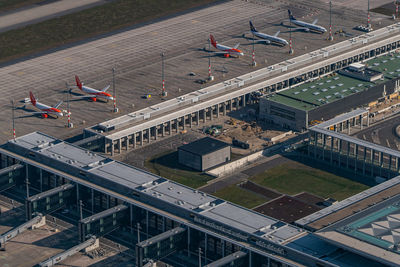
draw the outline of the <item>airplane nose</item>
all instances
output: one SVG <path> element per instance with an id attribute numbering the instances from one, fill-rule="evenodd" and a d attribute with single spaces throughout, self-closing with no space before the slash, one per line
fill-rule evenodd
<path id="1" fill-rule="evenodd" d="M 63 117 L 64 114 L 61 112 L 58 114 L 60 117 Z"/>
<path id="2" fill-rule="evenodd" d="M 242 56 L 244 56 L 244 53 L 242 52 L 239 54 Z"/>

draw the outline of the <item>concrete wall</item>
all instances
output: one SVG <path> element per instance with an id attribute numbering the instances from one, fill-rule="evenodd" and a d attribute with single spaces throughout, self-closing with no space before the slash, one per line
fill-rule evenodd
<path id="1" fill-rule="evenodd" d="M 178 149 L 178 162 L 181 164 L 189 167 L 199 171 L 202 171 L 202 161 L 201 156 L 193 154 L 183 150 Z"/>
<path id="2" fill-rule="evenodd" d="M 261 119 L 277 124 L 285 128 L 294 130 L 299 131 L 304 131 L 307 127 L 307 114 L 305 111 L 271 101 L 266 98 L 261 98 L 259 104 L 260 110 L 259 115 Z M 294 115 L 293 119 L 285 118 L 275 114 L 273 114 L 277 112 L 275 108 L 283 109 L 285 111 L 279 111 L 284 114 L 286 110 L 290 117 Z M 272 111 L 271 109 L 272 106 Z"/>
<path id="3" fill-rule="evenodd" d="M 219 177 L 227 175 L 233 173 L 235 170 L 252 162 L 263 156 L 264 151 L 262 150 L 261 150 L 250 155 L 221 166 L 214 169 L 208 171 L 207 174 L 211 175 L 212 176 Z"/>
<path id="4" fill-rule="evenodd" d="M 220 164 L 225 163 L 230 161 L 231 157 L 231 148 L 232 147 L 228 146 L 227 147 L 205 155 L 203 155 L 202 160 L 202 171 L 212 168 Z"/>

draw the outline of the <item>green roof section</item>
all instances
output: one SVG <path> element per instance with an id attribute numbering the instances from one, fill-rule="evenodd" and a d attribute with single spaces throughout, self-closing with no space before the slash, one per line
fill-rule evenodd
<path id="1" fill-rule="evenodd" d="M 341 99 L 351 95 L 357 93 L 394 78 L 400 77 L 400 53 L 392 53 L 387 55 L 382 56 L 372 59 L 367 62 L 367 67 L 382 72 L 384 75 L 384 79 L 372 82 L 363 81 L 336 73 L 302 84 L 280 92 L 266 98 L 271 101 L 305 111 L 309 111 L 321 106 Z"/>
<path id="2" fill-rule="evenodd" d="M 367 67 L 381 72 L 384 74 L 385 78 L 390 79 L 396 78 L 400 77 L 400 53 L 392 53 L 390 54 L 389 54 L 372 59 L 366 62 L 367 63 Z"/>

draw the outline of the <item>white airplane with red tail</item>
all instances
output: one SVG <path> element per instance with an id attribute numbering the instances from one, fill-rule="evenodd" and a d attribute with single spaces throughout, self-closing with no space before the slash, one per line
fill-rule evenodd
<path id="1" fill-rule="evenodd" d="M 240 44 L 239 43 L 233 47 L 231 47 L 219 44 L 217 42 L 212 34 L 210 34 L 210 36 L 211 44 L 217 49 L 224 52 L 220 52 L 225 56 L 223 57 L 237 56 L 237 57 L 242 56 L 245 54 L 240 50 L 238 48 Z"/>
<path id="2" fill-rule="evenodd" d="M 63 112 L 59 109 L 58 108 L 62 103 L 62 101 L 58 102 L 55 106 L 52 107 L 41 103 L 37 101 L 32 92 L 30 90 L 29 95 L 30 93 L 30 99 L 28 99 L 24 102 L 28 102 L 30 103 L 35 107 L 41 110 L 40 112 L 29 112 L 32 114 L 40 114 L 43 118 L 47 118 L 49 114 L 50 115 L 54 115 L 58 117 L 62 117 L 63 116 Z"/>
<path id="3" fill-rule="evenodd" d="M 106 99 L 107 101 L 110 100 L 114 100 L 114 97 L 110 94 L 106 92 L 110 87 L 110 85 L 106 86 L 104 89 L 100 90 L 99 90 L 85 86 L 84 86 L 77 75 L 75 75 L 76 87 L 80 89 L 83 92 L 89 95 L 86 96 L 82 96 L 82 98 L 88 98 L 95 102 L 99 98 Z"/>

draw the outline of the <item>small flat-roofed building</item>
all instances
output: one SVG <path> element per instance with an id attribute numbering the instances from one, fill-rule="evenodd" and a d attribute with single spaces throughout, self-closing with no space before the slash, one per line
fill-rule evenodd
<path id="1" fill-rule="evenodd" d="M 231 157 L 231 149 L 230 145 L 226 143 L 209 137 L 206 137 L 193 142 L 182 146 L 178 148 L 178 158 L 180 164 L 184 165 L 199 171 L 203 171 L 211 168 L 226 162 L 230 161 Z"/>
<path id="2" fill-rule="evenodd" d="M 374 81 L 381 79 L 383 76 L 382 72 L 368 68 L 363 64 L 359 63 L 353 63 L 348 66 L 348 67 L 341 70 L 339 70 L 339 73 L 346 76 L 365 81 L 373 82 Z"/>

